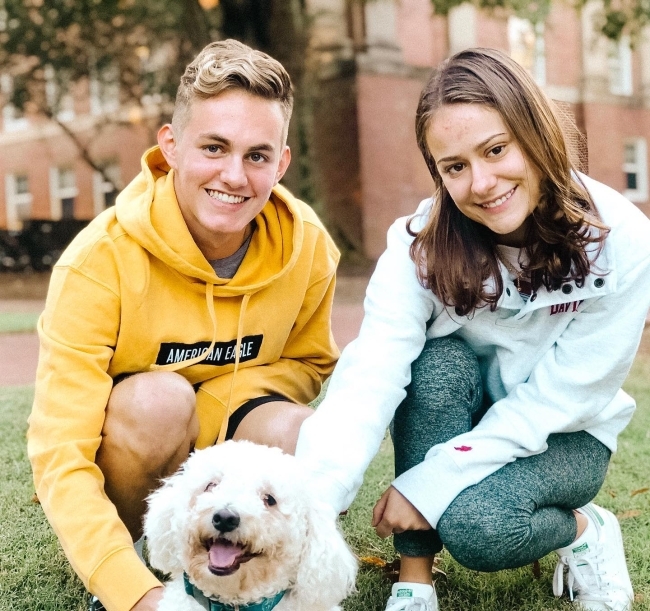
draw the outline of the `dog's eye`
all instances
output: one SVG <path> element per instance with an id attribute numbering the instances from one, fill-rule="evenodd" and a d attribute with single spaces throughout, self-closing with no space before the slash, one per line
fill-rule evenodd
<path id="1" fill-rule="evenodd" d="M 264 500 L 265 505 L 270 507 L 276 505 L 277 503 L 276 499 L 272 496 L 272 495 L 269 494 L 265 495 L 263 500 Z"/>
<path id="2" fill-rule="evenodd" d="M 205 489 L 205 492 L 208 492 L 215 488 L 217 484 L 214 482 L 209 482 Z"/>

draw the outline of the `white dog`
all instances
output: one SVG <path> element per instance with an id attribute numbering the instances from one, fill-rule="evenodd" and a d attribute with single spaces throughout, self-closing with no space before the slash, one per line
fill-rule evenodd
<path id="1" fill-rule="evenodd" d="M 158 611 L 299 611 L 336 611 L 339 603 L 354 589 L 357 562 L 338 529 L 332 511 L 317 500 L 298 461 L 280 450 L 243 441 L 228 441 L 220 445 L 197 451 L 188 459 L 178 473 L 169 478 L 148 498 L 149 506 L 144 528 L 152 566 L 172 575 Z"/>

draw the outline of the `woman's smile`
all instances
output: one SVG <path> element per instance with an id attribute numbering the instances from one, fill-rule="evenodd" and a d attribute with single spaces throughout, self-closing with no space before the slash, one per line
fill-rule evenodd
<path id="1" fill-rule="evenodd" d="M 509 200 L 516 189 L 516 186 L 503 196 L 491 202 L 481 204 L 477 204 L 485 209 L 492 209 L 497 208 Z"/>

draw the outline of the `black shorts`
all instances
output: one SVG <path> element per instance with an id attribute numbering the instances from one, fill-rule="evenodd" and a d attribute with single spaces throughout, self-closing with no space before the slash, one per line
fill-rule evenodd
<path id="1" fill-rule="evenodd" d="M 228 440 L 233 438 L 237 428 L 247 414 L 254 410 L 257 407 L 266 403 L 278 401 L 283 401 L 288 402 L 290 400 L 280 395 L 268 395 L 264 396 L 258 397 L 249 400 L 243 404 L 230 415 L 225 439 Z"/>

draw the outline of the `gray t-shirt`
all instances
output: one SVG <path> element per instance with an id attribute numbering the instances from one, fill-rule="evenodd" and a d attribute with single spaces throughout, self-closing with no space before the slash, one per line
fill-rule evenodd
<path id="1" fill-rule="evenodd" d="M 220 278 L 229 279 L 234 277 L 249 247 L 253 234 L 253 230 L 236 252 L 229 256 L 221 259 L 217 259 L 209 261 L 215 272 Z"/>

